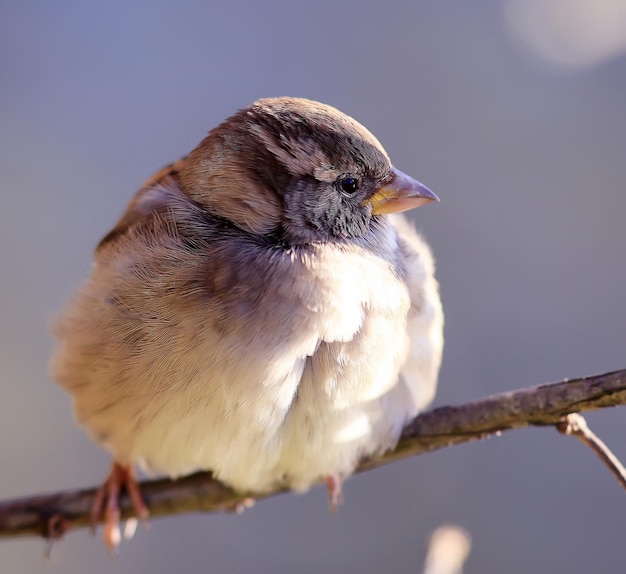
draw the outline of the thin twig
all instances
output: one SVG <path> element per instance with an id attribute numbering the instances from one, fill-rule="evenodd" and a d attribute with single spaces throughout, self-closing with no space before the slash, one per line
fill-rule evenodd
<path id="1" fill-rule="evenodd" d="M 579 414 L 573 413 L 568 415 L 564 421 L 556 425 L 557 430 L 564 434 L 573 436 L 579 439 L 582 443 L 591 448 L 609 469 L 613 474 L 624 489 L 626 489 L 626 470 L 619 460 L 601 439 L 591 431 L 585 419 Z"/>
<path id="2" fill-rule="evenodd" d="M 399 459 L 470 441 L 481 439 L 515 428 L 561 424 L 571 412 L 580 412 L 626 404 L 626 369 L 607 374 L 564 381 L 497 395 L 475 402 L 453 407 L 444 407 L 422 414 L 406 426 L 396 449 L 378 458 L 362 462 L 356 472 L 361 472 L 387 464 Z M 95 488 L 29 497 L 0 503 L 0 538 L 32 535 L 59 536 L 68 530 L 88 526 L 91 506 Z M 260 495 L 256 493 L 236 493 L 211 477 L 210 473 L 197 473 L 176 481 L 163 479 L 143 482 L 141 488 L 152 518 L 169 515 L 197 512 L 231 511 L 239 507 L 250 497 L 261 499 L 281 493 L 285 489 Z M 121 498 L 122 518 L 132 516 L 132 507 L 128 495 Z"/>

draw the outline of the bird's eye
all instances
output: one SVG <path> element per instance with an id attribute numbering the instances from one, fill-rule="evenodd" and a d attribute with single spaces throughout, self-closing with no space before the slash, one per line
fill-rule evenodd
<path id="1" fill-rule="evenodd" d="M 339 188 L 345 193 L 349 194 L 353 194 L 355 192 L 359 189 L 359 182 L 356 178 L 350 177 L 346 177 L 339 180 L 338 183 Z"/>

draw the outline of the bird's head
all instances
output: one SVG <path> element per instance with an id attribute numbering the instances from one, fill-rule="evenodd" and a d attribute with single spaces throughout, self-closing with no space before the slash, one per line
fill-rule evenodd
<path id="1" fill-rule="evenodd" d="M 373 218 L 389 213 L 404 211 L 438 199 L 428 188 L 393 167 L 387 154 L 380 143 L 365 127 L 333 107 L 309 100 L 296 98 L 270 98 L 261 100 L 235 114 L 211 132 L 190 155 L 180 174 L 182 187 L 186 193 L 213 213 L 252 233 L 278 234 L 290 244 L 303 244 L 319 241 L 330 241 L 364 236 L 369 232 Z"/>

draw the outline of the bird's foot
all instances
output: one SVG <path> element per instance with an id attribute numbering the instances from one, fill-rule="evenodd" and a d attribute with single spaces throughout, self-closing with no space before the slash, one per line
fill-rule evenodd
<path id="1" fill-rule="evenodd" d="M 247 497 L 235 503 L 232 508 L 232 512 L 238 515 L 241 515 L 247 509 L 254 507 L 256 500 L 251 497 Z"/>
<path id="2" fill-rule="evenodd" d="M 337 510 L 339 505 L 343 504 L 342 483 L 341 478 L 337 475 L 330 475 L 325 478 L 325 482 L 327 489 L 329 497 L 329 504 L 331 512 L 335 513 Z"/>
<path id="3" fill-rule="evenodd" d="M 102 486 L 98 490 L 94 498 L 91 513 L 91 522 L 92 532 L 95 532 L 96 525 L 101 521 L 105 524 L 103 536 L 106 546 L 115 553 L 121 540 L 120 521 L 121 517 L 120 498 L 123 487 L 127 491 L 137 516 L 148 527 L 149 511 L 142 497 L 139 485 L 136 478 L 135 473 L 131 465 L 124 465 L 114 462 L 109 475 Z M 134 531 L 131 527 L 125 534 L 127 538 L 131 538 Z"/>

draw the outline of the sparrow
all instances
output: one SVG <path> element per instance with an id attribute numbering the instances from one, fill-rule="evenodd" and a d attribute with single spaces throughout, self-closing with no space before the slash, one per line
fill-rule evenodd
<path id="1" fill-rule="evenodd" d="M 140 188 L 116 226 L 98 243 L 90 276 L 58 316 L 53 330 L 58 343 L 51 362 L 51 377 L 72 396 L 75 416 L 95 441 L 112 453 L 112 471 L 94 499 L 92 523 L 105 521 L 104 539 L 111 548 L 119 544 L 119 491 L 126 487 L 140 519 L 149 515 L 135 476 L 135 467 L 175 478 L 203 469 L 238 492 L 260 493 L 283 487 L 299 492 L 325 480 L 333 510 L 342 499 L 341 485 L 363 459 L 394 449 L 403 427 L 434 398 L 443 345 L 443 316 L 430 248 L 400 213 L 439 199 L 427 187 L 395 168 L 381 144 L 365 127 L 333 107 L 305 99 L 281 97 L 259 100 L 215 127 L 189 155 L 159 171 Z"/>

